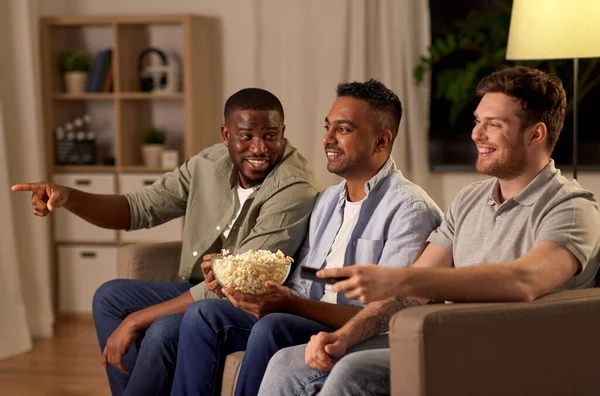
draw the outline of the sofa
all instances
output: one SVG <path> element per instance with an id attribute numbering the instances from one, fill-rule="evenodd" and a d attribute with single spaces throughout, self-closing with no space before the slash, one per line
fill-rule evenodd
<path id="1" fill-rule="evenodd" d="M 413 308 L 397 313 L 392 319 L 390 325 L 391 369 L 391 394 L 395 396 L 483 395 L 487 396 L 524 395 L 600 395 L 600 380 L 594 358 L 600 351 L 600 288 L 561 292 L 543 297 L 531 303 L 492 303 L 436 304 Z M 181 246 L 180 242 L 144 243 L 123 246 L 118 250 L 117 265 L 117 277 L 159 281 L 178 281 L 178 268 Z M 237 352 L 227 356 L 223 377 L 221 395 L 232 395 L 244 352 Z"/>

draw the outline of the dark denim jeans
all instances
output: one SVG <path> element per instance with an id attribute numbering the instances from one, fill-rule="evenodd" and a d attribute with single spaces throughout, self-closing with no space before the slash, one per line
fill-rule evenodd
<path id="1" fill-rule="evenodd" d="M 183 314 L 164 316 L 156 321 L 144 332 L 140 334 L 123 358 L 123 362 L 131 374 L 125 375 L 110 365 L 107 370 L 112 395 L 169 395 L 171 387 L 176 359 L 179 330 Z M 132 313 L 176 297 L 189 290 L 193 285 L 186 282 L 179 283 L 171 282 L 154 282 L 120 279 L 105 282 L 96 292 L 93 301 L 93 316 L 101 350 L 103 351 L 108 338 L 125 318 Z"/>
<path id="2" fill-rule="evenodd" d="M 283 348 L 308 342 L 311 336 L 321 331 L 333 331 L 329 327 L 309 319 L 286 313 L 272 313 L 258 320 L 250 314 L 234 307 L 226 300 L 202 300 L 196 302 L 187 309 L 180 327 L 179 350 L 172 392 L 173 395 L 219 395 L 222 372 L 226 356 L 233 352 L 245 350 L 235 394 L 247 396 L 256 395 L 270 359 L 277 351 Z"/>

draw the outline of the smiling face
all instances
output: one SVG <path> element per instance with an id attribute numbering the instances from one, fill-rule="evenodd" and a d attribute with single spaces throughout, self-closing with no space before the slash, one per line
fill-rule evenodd
<path id="1" fill-rule="evenodd" d="M 224 144 L 228 147 L 231 158 L 238 172 L 240 185 L 244 188 L 249 188 L 261 183 L 282 158 L 285 148 L 284 134 L 285 128 L 279 112 L 272 110 L 236 110 L 227 117 L 221 128 Z"/>
<path id="2" fill-rule="evenodd" d="M 517 115 L 521 106 L 518 100 L 502 93 L 486 93 L 482 98 L 475 112 L 475 125 L 472 132 L 472 139 L 476 144 L 478 152 L 477 160 L 475 165 L 478 172 L 503 179 L 509 179 L 520 175 L 526 170 L 528 159 L 527 134 L 523 130 L 521 121 Z"/>
<path id="3" fill-rule="evenodd" d="M 327 167 L 328 171 L 347 179 L 356 176 L 365 175 L 370 178 L 378 169 L 379 165 L 374 155 L 382 150 L 378 145 L 378 135 L 377 124 L 378 114 L 366 101 L 351 97 L 340 97 L 334 103 L 325 120 L 325 134 L 323 138 L 323 142 L 327 158 Z"/>

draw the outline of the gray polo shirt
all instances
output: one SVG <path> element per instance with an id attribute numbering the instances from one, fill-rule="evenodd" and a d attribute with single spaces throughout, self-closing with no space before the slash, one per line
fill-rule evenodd
<path id="1" fill-rule="evenodd" d="M 474 183 L 461 190 L 446 213 L 442 225 L 429 236 L 428 241 L 452 252 L 455 268 L 482 264 L 514 261 L 529 251 L 540 241 L 554 241 L 566 248 L 576 257 L 581 266 L 580 272 L 566 283 L 558 287 L 555 291 L 593 287 L 596 272 L 600 263 L 600 213 L 597 201 L 592 193 L 582 188 L 576 180 L 566 180 L 554 166 L 552 160 L 524 190 L 512 198 L 500 204 L 498 198 L 499 185 L 496 178 Z"/>
<path id="2" fill-rule="evenodd" d="M 233 216 L 237 200 L 236 186 L 237 174 L 227 148 L 222 144 L 213 145 L 187 160 L 175 170 L 164 174 L 152 185 L 126 195 L 129 203 L 131 215 L 131 230 L 154 227 L 177 217 L 185 216 L 184 222 L 183 243 L 180 262 L 179 275 L 182 280 L 193 278 L 201 280 L 201 272 L 198 263 L 205 253 L 218 253 L 222 246 L 235 254 L 244 252 L 250 249 L 282 250 L 286 255 L 293 256 L 303 240 L 307 230 L 309 217 L 318 191 L 314 177 L 307 162 L 286 139 L 285 151 L 279 164 L 271 171 L 257 190 L 252 193 L 245 203 L 225 242 L 221 245 L 221 235 Z M 206 290 L 202 283 L 191 288 L 191 293 L 195 300 L 202 298 Z"/>

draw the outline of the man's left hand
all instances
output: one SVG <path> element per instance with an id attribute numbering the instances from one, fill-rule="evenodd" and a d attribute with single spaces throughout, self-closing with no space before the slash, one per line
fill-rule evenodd
<path id="1" fill-rule="evenodd" d="M 241 309 L 259 319 L 270 313 L 286 309 L 289 305 L 293 296 L 292 291 L 287 287 L 278 285 L 267 281 L 265 285 L 269 291 L 263 295 L 255 295 L 243 293 L 232 289 L 223 289 L 223 292 L 230 302 L 237 308 Z"/>

